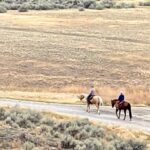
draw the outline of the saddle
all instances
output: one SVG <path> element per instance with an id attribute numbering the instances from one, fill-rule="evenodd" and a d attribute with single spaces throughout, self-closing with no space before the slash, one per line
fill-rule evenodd
<path id="1" fill-rule="evenodd" d="M 124 106 L 125 102 L 125 101 L 121 103 L 119 101 L 116 105 L 116 106 L 119 110 L 120 109 Z"/>
<path id="2" fill-rule="evenodd" d="M 95 95 L 92 95 L 88 97 L 87 102 L 90 104 L 92 104 L 91 101 Z"/>

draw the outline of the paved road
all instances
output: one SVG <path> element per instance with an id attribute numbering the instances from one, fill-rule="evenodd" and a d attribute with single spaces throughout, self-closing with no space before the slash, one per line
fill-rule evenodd
<path id="1" fill-rule="evenodd" d="M 96 121 L 108 124 L 117 125 L 117 126 L 126 127 L 130 129 L 140 130 L 146 132 L 150 133 L 150 107 L 133 107 L 132 110 L 133 117 L 132 121 L 129 120 L 128 111 L 127 113 L 127 117 L 125 121 L 123 119 L 123 112 L 120 120 L 117 119 L 115 115 L 115 109 L 114 109 L 109 106 L 102 106 L 101 109 L 101 114 L 99 115 L 97 114 L 95 109 L 94 106 L 92 108 L 90 113 L 85 112 L 85 106 L 74 105 L 64 104 L 60 104 L 48 103 L 40 102 L 24 101 L 20 100 L 4 99 L 0 99 L 0 106 L 15 106 L 17 105 L 21 107 L 26 107 L 40 111 L 48 111 L 57 112 L 57 113 L 70 115 L 82 117 L 87 118 L 92 121 Z"/>

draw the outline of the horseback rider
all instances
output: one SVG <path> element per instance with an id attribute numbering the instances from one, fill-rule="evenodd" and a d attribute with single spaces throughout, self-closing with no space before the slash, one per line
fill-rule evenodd
<path id="1" fill-rule="evenodd" d="M 122 91 L 121 90 L 119 97 L 118 98 L 120 107 L 122 103 L 123 105 L 125 97 Z"/>
<path id="2" fill-rule="evenodd" d="M 94 85 L 91 85 L 91 88 L 89 94 L 87 98 L 87 102 L 90 103 L 90 101 L 93 97 L 93 95 L 94 97 L 96 92 L 95 91 Z"/>

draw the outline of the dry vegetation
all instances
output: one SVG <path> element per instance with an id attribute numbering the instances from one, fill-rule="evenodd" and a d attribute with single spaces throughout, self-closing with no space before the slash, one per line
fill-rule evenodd
<path id="1" fill-rule="evenodd" d="M 15 0 L 0 0 L 0 6 L 7 9 L 8 10 L 17 10 L 20 12 L 26 12 L 29 10 L 50 10 L 67 9 L 77 9 L 80 11 L 84 11 L 85 9 L 89 9 L 100 10 L 113 8 L 117 9 L 117 8 L 121 9 L 122 8 L 134 8 L 140 4 L 137 4 L 137 1 L 133 2 L 132 1 L 132 0 L 124 2 L 123 1 L 119 2 L 115 0 L 36 0 L 32 1 L 28 0 L 19 0 L 21 1 Z M 149 5 L 149 0 L 147 0 L 148 2 Z M 2 10 L 1 13 L 4 13 Z M 144 6 L 146 5 L 141 5 Z M 2 9 L 1 7 L 0 10 Z"/>
<path id="2" fill-rule="evenodd" d="M 98 94 L 101 95 L 105 102 L 109 102 L 111 98 L 115 98 L 120 90 L 124 89 L 129 102 L 136 103 L 150 104 L 150 42 L 149 38 L 150 32 L 150 13 L 149 8 L 119 9 L 109 9 L 100 11 L 92 10 L 87 10 L 84 12 L 79 12 L 78 10 L 44 11 L 40 12 L 34 11 L 30 11 L 26 13 L 19 13 L 16 11 L 10 11 L 6 14 L 0 14 L 0 70 L 1 74 L 0 79 L 0 83 L 1 97 L 43 100 L 51 101 L 54 94 L 48 93 L 51 92 L 60 93 L 56 101 L 64 102 L 64 100 L 61 101 L 61 93 L 74 93 L 88 92 L 89 85 L 94 82 L 97 88 Z M 77 101 L 74 95 L 70 94 L 67 102 Z M 19 91 L 24 91 L 25 93 Z"/>
<path id="3" fill-rule="evenodd" d="M 15 107 L 15 108 L 8 109 L 0 108 L 0 149 L 11 149 L 15 150 L 19 149 L 28 150 L 52 150 L 50 149 L 57 150 L 61 149 L 80 150 L 98 150 L 102 149 L 109 150 L 144 150 L 148 149 L 147 145 L 150 139 L 149 134 L 141 133 L 137 132 L 133 132 L 126 129 L 119 129 L 118 127 L 110 126 L 99 125 L 90 123 L 88 119 L 71 118 L 52 113 L 41 114 L 30 110 L 24 110 L 20 108 Z M 115 129 L 116 133 L 113 133 Z M 140 135 L 140 140 L 138 139 Z"/>

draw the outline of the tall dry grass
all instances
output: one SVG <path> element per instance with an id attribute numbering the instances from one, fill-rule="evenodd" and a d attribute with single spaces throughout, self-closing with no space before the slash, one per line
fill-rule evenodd
<path id="1" fill-rule="evenodd" d="M 37 90 L 38 91 L 34 90 L 35 91 L 30 90 L 30 92 L 25 90 L 23 91 L 14 90 L 10 91 L 0 91 L 0 97 L 3 98 L 9 98 L 25 100 L 40 101 L 58 103 L 63 103 L 76 104 L 80 103 L 79 99 L 76 96 L 82 93 L 89 93 L 89 89 L 88 87 L 76 86 L 65 86 L 67 87 L 56 89 L 52 88 L 48 89 L 42 89 L 41 91 Z M 120 91 L 123 91 L 125 95 L 125 100 L 137 106 L 139 106 L 150 105 L 150 88 L 138 87 L 127 87 L 121 88 L 105 86 L 101 87 L 96 86 L 95 88 L 96 90 L 96 94 L 102 97 L 103 100 L 105 105 L 110 105 L 111 98 L 112 99 L 118 98 Z"/>
<path id="2" fill-rule="evenodd" d="M 109 103 L 110 105 L 110 100 L 113 99 L 118 98 L 120 91 L 123 91 L 125 95 L 126 101 L 127 101 L 133 104 L 140 105 L 150 105 L 150 88 L 142 87 L 128 87 L 118 88 L 114 88 L 106 86 L 102 87 L 96 87 L 95 86 L 97 95 L 99 95 L 104 99 L 104 103 L 108 105 Z M 60 90 L 65 93 L 77 93 L 75 94 L 84 93 L 88 93 L 89 91 L 90 90 L 86 87 L 75 87 L 71 86 L 73 87 L 66 87 Z"/>

